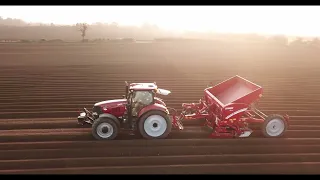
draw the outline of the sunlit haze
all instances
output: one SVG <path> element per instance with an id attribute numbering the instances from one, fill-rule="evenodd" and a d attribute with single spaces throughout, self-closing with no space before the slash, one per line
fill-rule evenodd
<path id="1" fill-rule="evenodd" d="M 122 25 L 140 25 L 144 23 L 148 23 L 155 24 L 164 29 L 180 31 L 182 30 L 201 31 L 227 32 L 240 33 L 284 34 L 289 35 L 316 36 L 320 36 L 320 26 L 317 20 L 320 15 L 320 6 L 2 6 L 0 9 L 0 15 L 4 18 L 8 17 L 21 19 L 27 22 L 36 22 L 62 24 L 74 24 L 78 22 L 85 22 L 89 23 L 102 22 L 109 23 L 116 22 Z"/>

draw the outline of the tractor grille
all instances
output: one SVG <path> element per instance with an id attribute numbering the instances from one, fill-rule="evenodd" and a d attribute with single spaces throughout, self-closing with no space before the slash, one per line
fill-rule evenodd
<path id="1" fill-rule="evenodd" d="M 103 107 L 98 106 L 94 106 L 92 110 L 93 113 L 96 112 L 98 116 L 99 115 L 103 113 L 102 108 Z"/>

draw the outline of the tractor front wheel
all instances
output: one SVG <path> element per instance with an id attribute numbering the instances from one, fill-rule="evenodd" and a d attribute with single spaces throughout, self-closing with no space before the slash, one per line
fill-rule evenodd
<path id="1" fill-rule="evenodd" d="M 119 129 L 117 125 L 112 119 L 103 117 L 105 118 L 99 118 L 95 120 L 92 126 L 92 133 L 95 139 L 102 140 L 111 140 L 116 138 L 118 134 Z"/>
<path id="2" fill-rule="evenodd" d="M 163 112 L 159 111 L 150 111 L 143 115 L 142 116 L 139 121 L 138 125 L 140 133 L 145 139 L 163 139 L 167 137 L 171 131 L 172 127 L 172 123 L 171 120 L 167 114 Z"/>
<path id="3" fill-rule="evenodd" d="M 263 124 L 262 131 L 263 135 L 266 137 L 272 138 L 279 137 L 283 136 L 286 130 L 287 130 L 287 126 L 288 126 L 286 121 L 285 120 L 281 115 L 274 114 L 269 116 L 265 119 L 265 120 Z"/>

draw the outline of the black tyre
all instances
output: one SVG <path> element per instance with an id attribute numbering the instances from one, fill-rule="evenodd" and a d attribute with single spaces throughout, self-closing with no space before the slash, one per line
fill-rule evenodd
<path id="1" fill-rule="evenodd" d="M 138 126 L 140 133 L 145 139 L 163 139 L 167 137 L 171 131 L 172 127 L 172 124 L 171 120 L 167 114 L 161 111 L 150 111 L 145 114 L 139 119 Z"/>
<path id="2" fill-rule="evenodd" d="M 286 131 L 288 127 L 286 120 L 283 117 L 283 116 L 277 114 L 273 114 L 267 117 L 262 125 L 262 132 L 265 137 L 272 138 L 282 137 Z"/>
<path id="3" fill-rule="evenodd" d="M 118 126 L 117 125 L 112 119 L 103 117 L 105 118 L 99 118 L 95 120 L 92 126 L 92 133 L 95 139 L 100 140 L 111 140 L 116 138 L 118 134 L 119 130 Z"/>

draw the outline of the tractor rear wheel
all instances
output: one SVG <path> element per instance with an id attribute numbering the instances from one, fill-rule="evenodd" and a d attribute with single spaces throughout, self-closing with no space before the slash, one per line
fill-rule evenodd
<path id="1" fill-rule="evenodd" d="M 117 125 L 113 120 L 109 118 L 103 117 L 104 118 L 99 118 L 95 120 L 92 126 L 92 133 L 95 139 L 100 140 L 111 140 L 116 138 L 118 134 L 119 129 Z"/>
<path id="2" fill-rule="evenodd" d="M 141 135 L 146 139 L 163 139 L 167 137 L 171 131 L 172 127 L 172 123 L 171 120 L 167 114 L 163 112 L 159 111 L 150 111 L 143 115 L 140 119 L 138 123 L 138 127 Z"/>
<path id="3" fill-rule="evenodd" d="M 263 125 L 262 130 L 263 135 L 266 137 L 270 138 L 274 138 L 283 136 L 286 130 L 287 130 L 287 126 L 288 126 L 286 121 L 285 120 L 281 115 L 274 114 L 267 117 L 262 125 Z"/>

